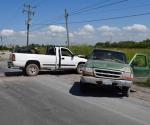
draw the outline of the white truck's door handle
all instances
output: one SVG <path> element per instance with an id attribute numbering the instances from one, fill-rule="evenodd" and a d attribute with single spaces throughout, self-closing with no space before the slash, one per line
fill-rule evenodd
<path id="1" fill-rule="evenodd" d="M 64 60 L 66 58 L 63 57 L 60 59 Z"/>

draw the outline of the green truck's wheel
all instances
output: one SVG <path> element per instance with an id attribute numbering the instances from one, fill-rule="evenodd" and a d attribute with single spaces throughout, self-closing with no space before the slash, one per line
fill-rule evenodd
<path id="1" fill-rule="evenodd" d="M 123 87 L 122 90 L 122 95 L 126 97 L 129 97 L 130 95 L 130 89 L 131 91 L 130 87 Z"/>

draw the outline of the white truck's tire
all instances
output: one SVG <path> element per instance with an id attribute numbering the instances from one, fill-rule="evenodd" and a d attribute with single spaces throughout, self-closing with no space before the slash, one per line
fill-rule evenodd
<path id="1" fill-rule="evenodd" d="M 29 76 L 34 76 L 38 75 L 39 71 L 39 67 L 35 64 L 28 64 L 26 67 L 26 74 Z"/>

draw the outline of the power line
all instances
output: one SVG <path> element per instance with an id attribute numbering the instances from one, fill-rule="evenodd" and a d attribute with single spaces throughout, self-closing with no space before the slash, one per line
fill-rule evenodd
<path id="1" fill-rule="evenodd" d="M 42 3 L 46 2 L 46 0 L 38 0 L 40 1 L 36 0 L 32 0 L 31 3 L 32 4 L 36 6 L 38 6 Z"/>
<path id="2" fill-rule="evenodd" d="M 104 3 L 106 3 L 110 1 L 111 0 L 106 0 L 90 5 L 87 6 L 79 9 L 79 10 L 74 11 L 67 15 L 70 16 L 76 15 L 87 11 L 89 11 L 95 9 L 101 8 L 114 5 L 116 4 L 120 4 L 120 3 L 128 1 L 129 0 L 122 0 L 120 1 L 107 4 Z M 54 20 L 56 21 L 60 19 L 64 17 L 62 16 L 59 17 Z M 97 6 L 99 7 L 94 7 Z M 103 4 L 105 5 L 102 5 Z M 99 6 L 100 5 L 102 6 Z"/>
<path id="3" fill-rule="evenodd" d="M 150 15 L 150 12 L 146 12 L 146 13 L 135 14 L 122 16 L 112 17 L 108 18 L 104 18 L 92 20 L 88 20 L 80 21 L 69 22 L 68 24 L 78 24 L 83 23 L 96 22 L 102 21 L 113 20 L 120 19 L 129 18 L 143 16 Z M 49 25 L 59 25 L 63 24 L 61 25 L 65 24 L 65 22 L 62 22 L 58 23 L 52 23 L 40 24 L 33 24 L 36 25 L 38 26 L 39 25 L 39 26 L 46 25 L 44 26 Z"/>
<path id="4" fill-rule="evenodd" d="M 86 6 L 77 10 L 70 13 L 71 14 L 79 12 L 92 7 L 95 6 L 103 4 L 110 1 L 111 0 L 105 0 L 97 3 L 95 3 L 91 5 Z"/>
<path id="5" fill-rule="evenodd" d="M 120 11 L 124 10 L 123 11 L 125 10 L 126 12 L 127 8 L 128 10 L 131 9 L 141 8 L 150 6 L 150 3 L 146 3 L 142 5 L 141 4 L 139 5 L 126 7 L 119 8 L 106 10 L 101 11 L 102 13 L 106 12 L 105 13 L 107 12 Z"/>
<path id="6" fill-rule="evenodd" d="M 31 0 L 30 3 L 32 3 L 32 4 L 38 0 Z"/>
<path id="7" fill-rule="evenodd" d="M 105 4 L 104 3 L 111 1 L 109 0 L 105 0 L 103 1 L 102 1 L 98 3 L 93 4 L 85 7 L 81 8 L 80 9 L 70 13 L 70 14 L 67 15 L 70 16 L 71 16 L 79 14 L 85 12 L 92 10 L 93 10 L 106 7 L 109 6 L 110 6 L 122 3 L 127 1 L 129 0 L 122 0 L 120 1 L 107 4 Z M 103 6 L 93 7 L 99 5 L 103 4 L 105 5 L 101 5 Z M 59 19 L 62 17 L 60 16 L 58 19 Z M 54 24 L 56 23 L 51 23 Z M 39 24 L 34 24 L 37 25 Z M 62 22 L 61 24 L 63 24 Z M 57 19 L 56 18 L 56 20 L 57 20 Z"/>
<path id="8" fill-rule="evenodd" d="M 86 9 L 90 7 L 94 7 L 92 6 L 103 4 L 110 1 L 111 0 L 105 0 L 97 3 L 91 4 L 93 5 L 89 5 L 85 7 L 81 8 L 78 10 L 72 12 L 70 13 L 78 12 L 82 10 Z M 57 21 L 64 18 L 63 17 L 62 15 L 60 16 L 59 16 L 54 19 L 53 20 L 53 21 Z M 34 1 L 36 0 L 32 0 L 32 4 Z M 38 4 L 41 2 L 44 2 L 41 0 Z M 56 23 L 51 23 L 54 24 Z M 34 24 L 37 25 L 39 24 Z M 37 7 L 37 4 L 36 5 Z M 69 14 L 68 15 L 69 17 Z M 36 27 L 36 29 L 37 29 L 37 28 Z"/>
<path id="9" fill-rule="evenodd" d="M 35 2 L 37 2 L 37 0 L 24 0 L 24 3 L 33 4 Z"/>
<path id="10" fill-rule="evenodd" d="M 90 11 L 102 8 L 115 5 L 120 4 L 124 2 L 127 2 L 129 0 L 122 0 L 120 1 L 114 2 L 107 4 L 96 7 L 89 8 L 85 10 L 78 12 L 71 13 L 69 16 L 71 16 L 79 14 Z"/>
<path id="11" fill-rule="evenodd" d="M 20 11 L 22 9 L 22 5 L 20 5 L 14 9 L 15 13 L 13 13 L 9 19 L 5 22 L 7 25 L 8 26 L 12 26 L 12 23 L 14 27 L 14 22 L 15 20 L 18 16 L 19 15 L 18 10 Z M 26 0 L 25 0 L 22 2 L 20 3 L 23 4 L 23 2 L 26 2 Z"/>
<path id="12" fill-rule="evenodd" d="M 84 23 L 95 22 L 102 21 L 113 20 L 127 18 L 137 17 L 141 16 L 150 15 L 150 12 L 146 12 L 148 13 L 135 14 L 123 16 L 119 16 L 115 17 L 105 18 L 92 20 L 88 20 L 75 22 L 71 22 L 68 24 L 75 24 Z"/>
<path id="13" fill-rule="evenodd" d="M 139 8 L 146 7 L 150 6 L 150 3 L 148 3 L 141 5 L 142 4 L 139 5 L 126 7 L 119 8 L 107 10 L 103 11 L 104 12 L 108 12 L 117 11 L 130 9 L 134 9 Z"/>
<path id="14" fill-rule="evenodd" d="M 140 7 L 145 7 L 150 5 L 150 3 L 147 3 L 142 5 L 137 5 L 137 6 L 130 6 L 130 7 L 119 8 L 119 9 L 111 9 L 111 10 L 107 10 L 102 12 L 109 12 L 110 11 L 112 12 L 112 11 L 118 11 L 123 9 L 133 9 L 133 8 L 140 8 Z M 34 24 L 34 26 L 40 26 L 40 27 L 34 28 L 34 30 L 42 28 L 42 26 L 39 25 L 60 25 L 60 24 L 65 24 L 61 22 L 61 23 L 54 23 L 54 22 L 53 23 L 45 23 L 45 24 L 41 24 L 40 22 L 39 24 Z M 86 8 L 86 7 L 82 8 L 79 10 Z M 61 18 L 61 16 L 60 17 L 58 17 L 59 20 Z M 92 6 L 92 5 L 89 5 L 89 6 Z M 104 2 L 104 1 L 103 1 Z M 93 4 L 94 5 L 94 4 Z M 87 6 L 88 7 L 88 6 Z"/>
<path id="15" fill-rule="evenodd" d="M 109 18 L 104 18 L 96 20 L 88 20 L 82 21 L 70 22 L 67 24 L 75 24 L 79 23 L 94 22 L 103 21 L 108 20 L 112 20 L 124 18 L 128 18 L 140 16 L 149 15 L 149 13 L 144 13 L 140 14 L 136 14 L 124 16 L 113 17 Z M 34 26 L 51 25 L 62 25 L 60 24 L 64 25 L 66 23 L 62 22 L 58 22 L 60 23 L 52 23 L 38 24 L 34 24 Z M 105 7 L 106 5 L 106 7 L 111 5 L 111 4 L 115 5 L 113 4 L 117 4 L 128 1 L 129 0 L 122 0 L 117 2 L 106 4 L 105 5 L 98 7 L 100 8 L 101 7 Z M 127 9 L 141 7 L 148 6 L 148 4 L 143 4 L 145 5 L 141 5 L 130 7 L 124 7 L 124 9 Z M 80 9 L 77 11 L 82 10 L 86 11 L 84 9 L 93 6 L 91 5 L 88 6 Z M 123 9 L 121 7 L 120 9 L 116 9 L 108 10 L 109 11 L 115 11 Z M 92 9 L 96 9 L 97 7 L 93 8 L 90 8 L 90 11 Z M 39 28 L 35 28 L 35 29 L 39 29 L 43 27 L 37 27 Z M 78 12 L 76 11 L 75 11 L 73 12 Z M 104 0 L 103 2 L 105 2 Z"/>

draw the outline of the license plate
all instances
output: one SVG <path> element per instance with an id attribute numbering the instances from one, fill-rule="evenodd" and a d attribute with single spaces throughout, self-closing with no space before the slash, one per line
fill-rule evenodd
<path id="1" fill-rule="evenodd" d="M 109 79 L 103 79 L 103 84 L 106 85 L 112 85 L 112 81 Z"/>

